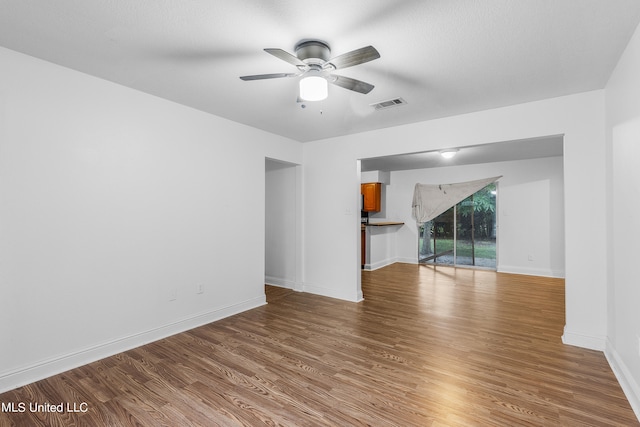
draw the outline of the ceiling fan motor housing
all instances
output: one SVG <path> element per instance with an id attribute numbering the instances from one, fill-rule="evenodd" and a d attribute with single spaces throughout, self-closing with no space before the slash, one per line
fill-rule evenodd
<path id="1" fill-rule="evenodd" d="M 300 60 L 310 64 L 314 63 L 321 64 L 329 60 L 331 51 L 329 46 L 327 43 L 317 40 L 303 40 L 295 46 L 295 51 L 296 55 Z"/>

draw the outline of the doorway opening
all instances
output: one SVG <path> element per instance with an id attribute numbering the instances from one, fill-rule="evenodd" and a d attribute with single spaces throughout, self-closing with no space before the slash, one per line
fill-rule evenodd
<path id="1" fill-rule="evenodd" d="M 302 253 L 302 173 L 300 165 L 274 159 L 265 158 L 265 235 L 264 242 L 265 264 L 265 284 L 302 291 L 302 266 L 303 262 Z"/>

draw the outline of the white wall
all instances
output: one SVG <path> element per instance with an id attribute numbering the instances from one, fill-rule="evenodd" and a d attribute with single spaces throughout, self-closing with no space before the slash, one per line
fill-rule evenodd
<path id="1" fill-rule="evenodd" d="M 637 415 L 640 420 L 640 290 L 637 264 L 640 253 L 640 170 L 637 163 L 640 158 L 640 30 L 637 29 L 606 87 L 606 99 L 608 166 L 610 172 L 608 183 L 608 222 L 609 244 L 608 259 L 611 266 L 609 277 L 608 298 L 609 302 L 607 356 Z"/>
<path id="2" fill-rule="evenodd" d="M 391 172 L 391 184 L 387 188 L 387 208 L 390 218 L 399 220 L 407 224 L 398 231 L 397 254 L 399 260 L 417 264 L 418 231 L 415 221 L 411 216 L 411 205 L 415 183 L 442 184 L 468 181 L 502 175 L 498 183 L 498 209 L 497 213 L 498 227 L 498 271 L 557 277 L 564 277 L 564 211 L 563 188 L 563 157 L 539 159 L 400 171 Z"/>
<path id="3" fill-rule="evenodd" d="M 564 343 L 604 350 L 606 333 L 606 265 L 599 263 L 595 269 L 593 248 L 606 248 L 606 229 L 593 224 L 604 224 L 606 220 L 604 90 L 585 93 L 524 104 L 313 142 L 304 144 L 305 214 L 305 254 L 307 260 L 315 260 L 305 264 L 305 290 L 355 300 L 361 296 L 359 253 L 359 215 L 354 214 L 358 209 L 359 183 L 357 159 L 472 145 L 553 135 L 564 135 L 564 163 L 566 314 Z M 385 114 L 383 110 L 370 114 Z"/>
<path id="4" fill-rule="evenodd" d="M 296 288 L 296 166 L 291 164 L 267 160 L 266 164 L 265 239 L 265 282 L 269 284 L 294 289 Z"/>
<path id="5" fill-rule="evenodd" d="M 300 144 L 5 49 L 0 49 L 0 336 L 0 392 L 143 343 L 256 306 L 264 304 L 264 258 L 265 156 L 301 164 L 302 152 Z M 201 283 L 205 293 L 196 293 Z"/>

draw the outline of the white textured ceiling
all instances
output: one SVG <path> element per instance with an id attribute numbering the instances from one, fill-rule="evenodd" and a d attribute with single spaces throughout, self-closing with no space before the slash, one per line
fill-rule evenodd
<path id="1" fill-rule="evenodd" d="M 0 45 L 251 126 L 303 142 L 603 88 L 640 19 L 640 0 L 372 0 L 276 1 L 254 0 L 0 0 Z M 333 56 L 372 44 L 380 53 L 380 59 L 339 72 L 376 85 L 367 96 L 331 86 L 328 100 L 307 104 L 305 109 L 297 102 L 297 83 L 294 78 L 243 82 L 240 75 L 296 71 L 293 66 L 264 52 L 262 48 L 281 48 L 292 53 L 295 43 L 304 38 L 318 38 L 330 43 Z M 402 96 L 408 105 L 376 112 L 370 104 Z"/>

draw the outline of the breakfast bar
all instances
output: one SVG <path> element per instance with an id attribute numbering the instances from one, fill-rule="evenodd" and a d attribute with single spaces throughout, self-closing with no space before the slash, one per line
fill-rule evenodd
<path id="1" fill-rule="evenodd" d="M 361 267 L 366 270 L 374 270 L 396 262 L 397 255 L 396 242 L 396 233 L 404 224 L 404 222 L 392 221 L 375 221 L 361 224 L 361 247 L 362 251 L 361 258 Z"/>

